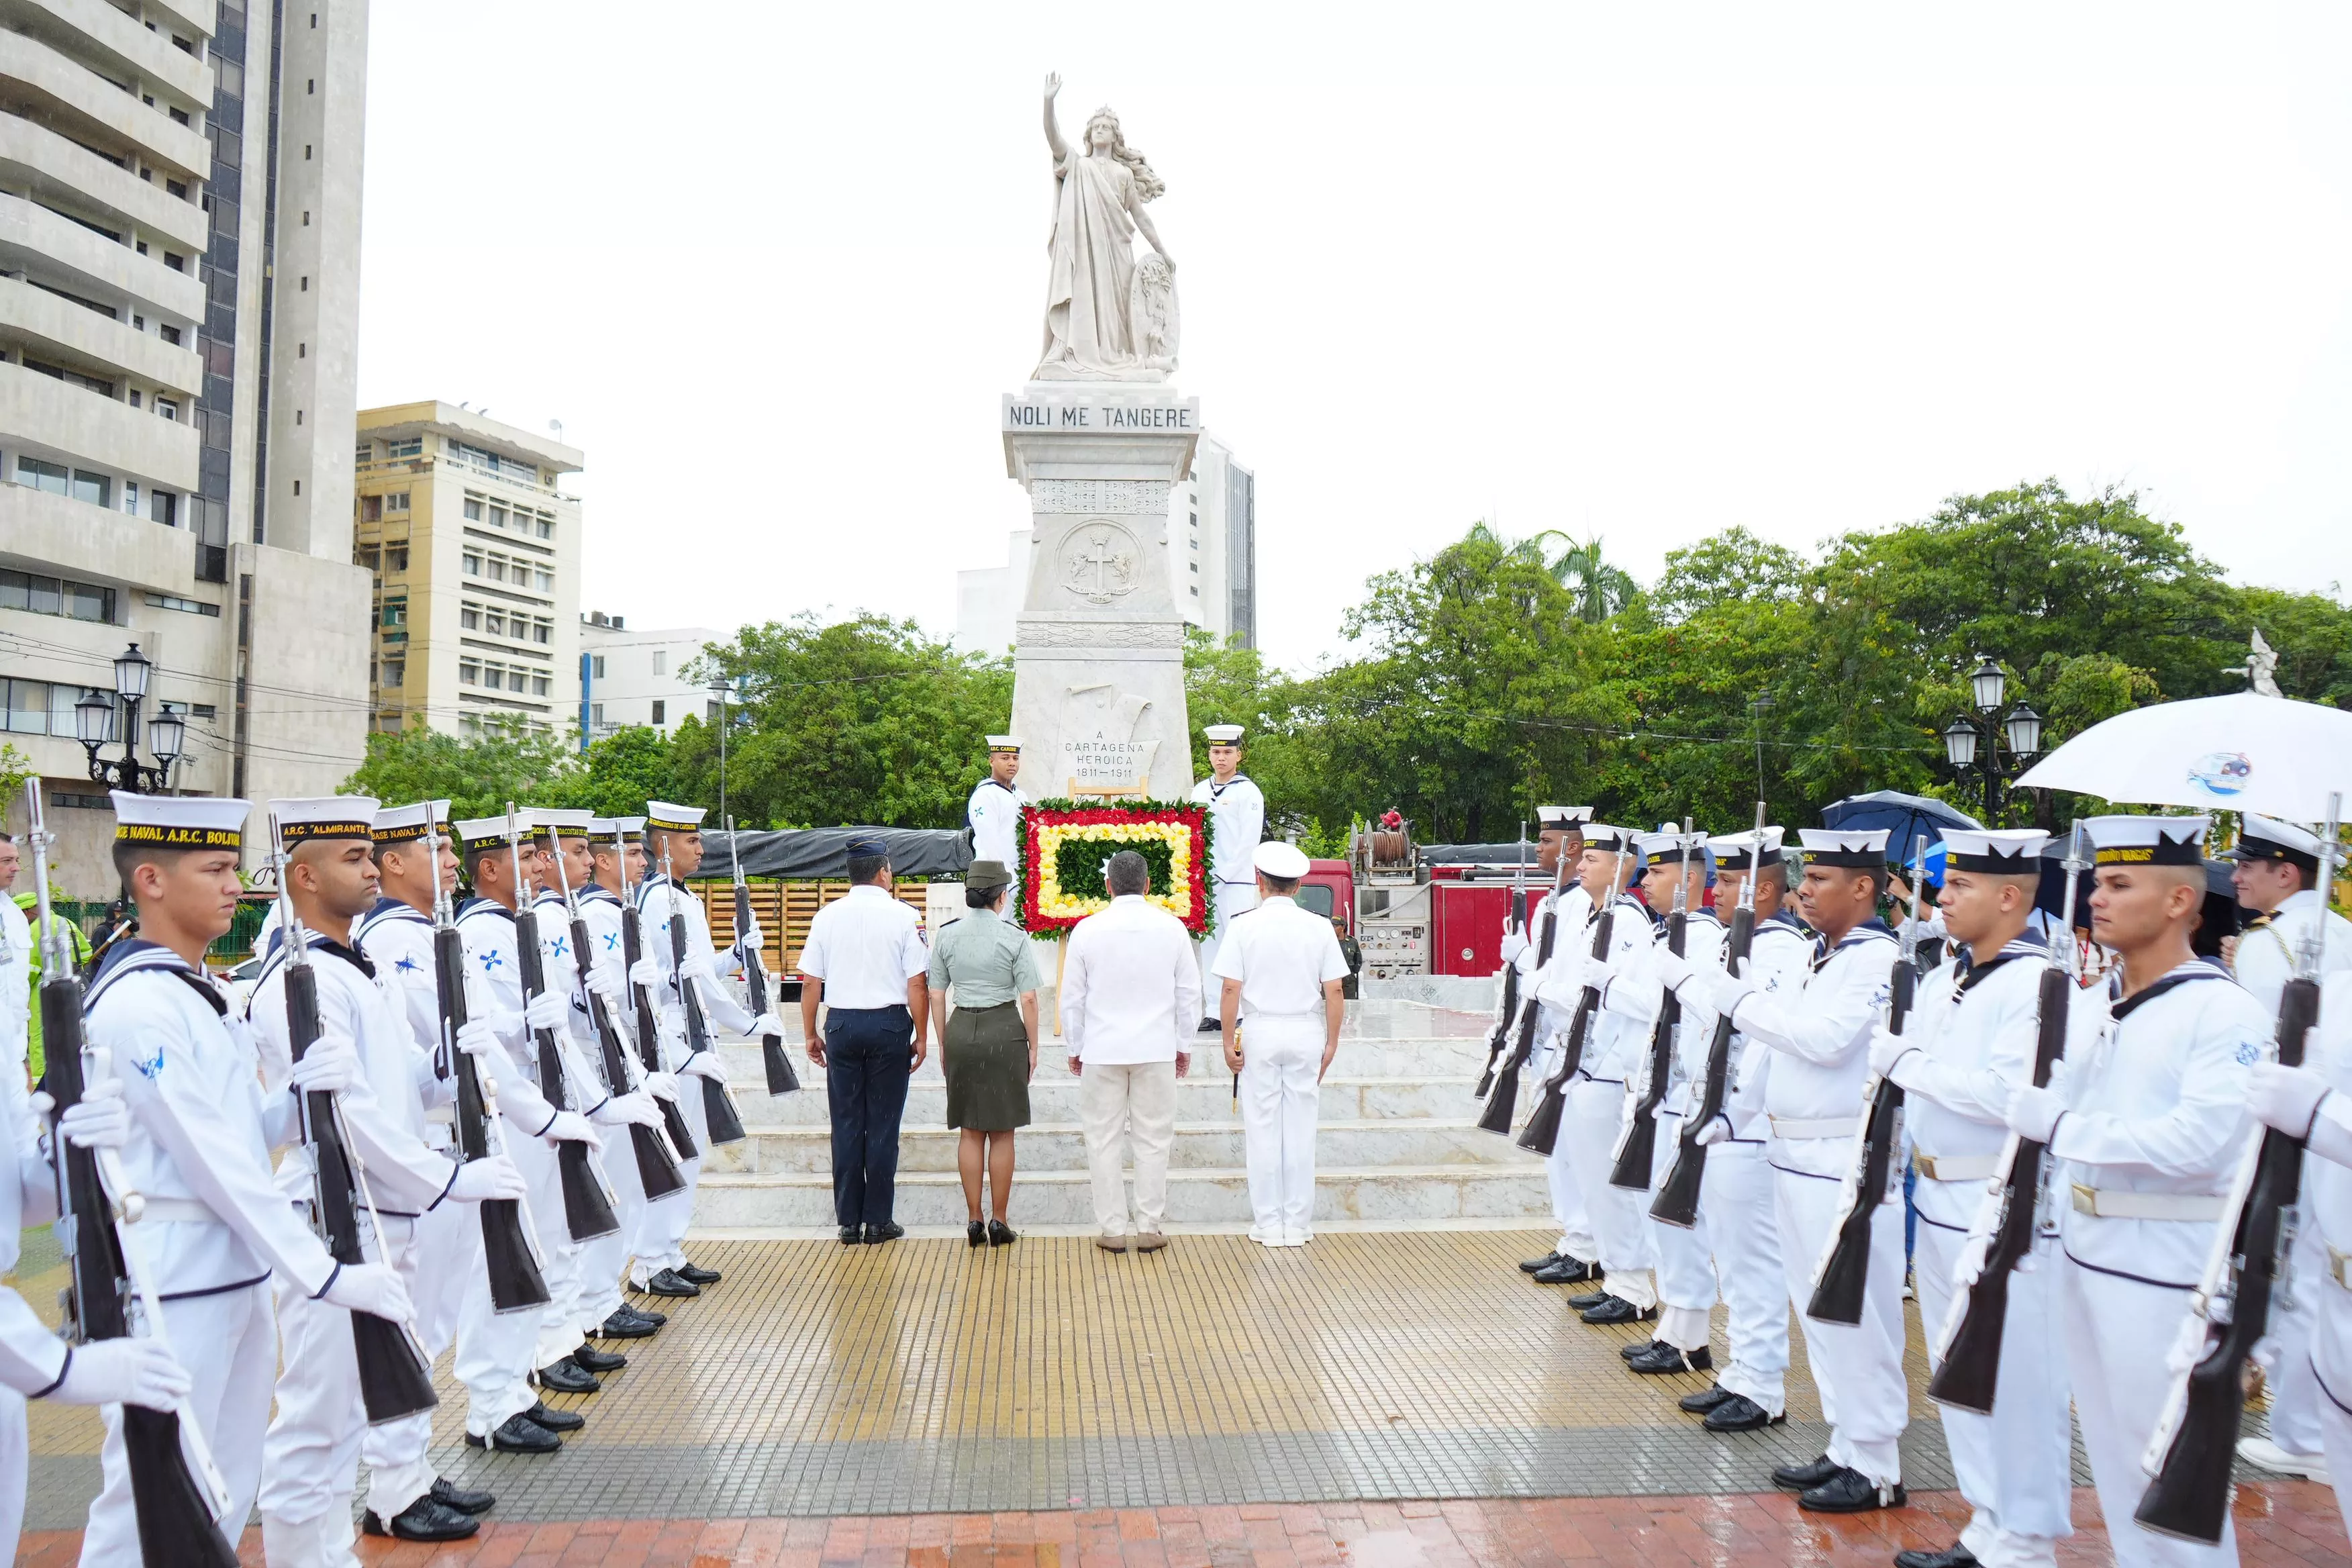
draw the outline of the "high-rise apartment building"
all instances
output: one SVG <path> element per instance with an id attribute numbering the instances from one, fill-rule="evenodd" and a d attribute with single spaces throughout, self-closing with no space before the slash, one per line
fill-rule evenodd
<path id="1" fill-rule="evenodd" d="M 445 403 L 425 402 L 361 411 L 357 416 L 355 555 L 373 578 L 373 637 L 366 679 L 376 729 L 391 731 L 424 726 L 452 733 L 475 733 L 486 719 L 519 721 L 534 729 L 561 731 L 573 724 L 579 703 L 580 503 L 557 489 L 562 475 L 581 470 L 583 457 L 576 448 Z"/>
<path id="2" fill-rule="evenodd" d="M 696 665 L 708 645 L 728 640 L 722 633 L 708 628 L 631 628 L 623 617 L 599 612 L 583 615 L 580 624 L 581 728 L 583 745 L 630 726 L 647 726 L 671 735 L 689 714 L 714 721 L 719 704 L 703 681 L 693 677 Z"/>
<path id="3" fill-rule="evenodd" d="M 1238 636 L 1243 647 L 1255 647 L 1255 477 L 1213 433 L 1199 437 L 1192 471 L 1171 489 L 1167 532 L 1174 600 L 1187 622 L 1223 639 Z M 1027 582 L 1032 530 L 1023 529 L 1009 533 L 1005 565 L 958 572 L 955 641 L 963 649 L 1000 657 L 1011 647 Z"/>
<path id="4" fill-rule="evenodd" d="M 134 642 L 153 668 L 144 718 L 169 708 L 187 722 L 171 787 L 253 796 L 331 793 L 361 760 L 366 724 L 367 576 L 351 563 L 349 453 L 353 419 L 367 4 L 355 0 L 0 0 L 0 684 L 5 684 L 5 734 L 44 778 L 69 891 L 110 894 L 103 796 L 76 736 L 76 701 L 113 687 L 112 660 Z"/>

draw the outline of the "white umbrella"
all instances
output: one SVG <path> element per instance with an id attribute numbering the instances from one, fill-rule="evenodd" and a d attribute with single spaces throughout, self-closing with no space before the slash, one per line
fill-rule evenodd
<path id="1" fill-rule="evenodd" d="M 2352 711 L 2250 691 L 2231 695 L 2158 704 L 2134 710 L 2096 724 L 2053 752 L 2017 781 L 2021 786 L 2061 789 L 2117 802 L 2251 812 L 2294 822 L 2316 823 L 2328 817 L 2331 793 L 2352 795 Z"/>

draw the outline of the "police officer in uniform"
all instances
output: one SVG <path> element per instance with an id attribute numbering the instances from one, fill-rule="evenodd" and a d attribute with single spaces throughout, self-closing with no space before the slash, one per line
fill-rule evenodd
<path id="1" fill-rule="evenodd" d="M 1192 802 L 1208 806 L 1210 832 L 1209 894 L 1217 918 L 1212 930 L 1201 940 L 1203 1003 L 1218 994 L 1214 964 L 1230 920 L 1255 907 L 1258 896 L 1254 856 L 1265 834 L 1265 801 L 1257 785 L 1240 771 L 1244 726 L 1226 723 L 1203 726 L 1212 773 L 1192 790 Z M 1223 1026 L 1217 1018 L 1204 1016 L 1199 1026 L 1200 1033 L 1217 1033 Z"/>
<path id="2" fill-rule="evenodd" d="M 972 845 L 973 861 L 992 860 L 1011 870 L 1013 877 L 1000 915 L 1008 923 L 1020 925 L 1023 864 L 1019 851 L 1020 815 L 1026 801 L 1016 783 L 1022 760 L 1019 741 L 1011 735 L 988 735 L 990 774 L 974 788 L 967 803 L 967 820 Z"/>

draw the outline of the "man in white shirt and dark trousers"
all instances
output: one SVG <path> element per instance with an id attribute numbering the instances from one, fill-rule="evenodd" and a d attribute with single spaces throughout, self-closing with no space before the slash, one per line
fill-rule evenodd
<path id="1" fill-rule="evenodd" d="M 1002 908 L 1001 918 L 1015 926 L 1021 925 L 1021 890 L 1024 868 L 1020 855 L 1019 825 L 1025 800 L 1016 783 L 1021 763 L 1019 741 L 1012 735 L 988 735 L 990 774 L 976 785 L 967 802 L 967 822 L 971 839 L 973 861 L 993 860 L 1011 869 L 1013 878 Z"/>
<path id="2" fill-rule="evenodd" d="M 1319 1083 L 1336 1054 L 1345 1009 L 1341 986 L 1349 969 L 1329 921 L 1299 907 L 1293 897 L 1309 868 L 1307 858 L 1294 846 L 1275 840 L 1256 847 L 1257 907 L 1236 918 L 1219 947 L 1214 972 L 1222 982 L 1221 1025 L 1228 1065 L 1238 1076 L 1254 1224 L 1250 1237 L 1268 1247 L 1303 1246 L 1310 1239 Z M 1247 1025 L 1237 1042 L 1237 1024 Z"/>
<path id="3" fill-rule="evenodd" d="M 1265 800 L 1255 784 L 1239 772 L 1243 725 L 1213 724 L 1203 726 L 1212 773 L 1193 789 L 1192 802 L 1207 806 L 1210 837 L 1209 896 L 1217 919 L 1199 947 L 1204 997 L 1212 993 L 1219 948 L 1234 918 L 1255 907 L 1259 894 L 1253 858 L 1265 832 Z M 1216 1033 L 1221 1026 L 1218 1019 L 1204 1015 L 1198 1028 L 1201 1033 Z"/>
<path id="4" fill-rule="evenodd" d="M 833 1131 L 832 1152 L 836 1215 L 841 1243 L 881 1244 L 899 1238 L 905 1231 L 893 1218 L 899 1132 L 909 1079 L 927 1056 L 928 956 L 917 912 L 892 895 L 887 846 L 870 837 L 848 845 L 848 895 L 822 909 L 813 921 L 800 963 L 803 1029 L 811 1060 L 824 1069 Z M 821 1004 L 827 1009 L 821 1032 L 817 1016 Z"/>
<path id="5" fill-rule="evenodd" d="M 1141 854 L 1123 849 L 1107 862 L 1110 906 L 1079 922 L 1071 934 L 1063 969 L 1061 1009 L 1072 1074 L 1080 1079 L 1079 1099 L 1099 1232 L 1096 1244 L 1107 1251 L 1152 1252 L 1163 1247 L 1168 1162 L 1174 1127 L 1176 1082 L 1189 1068 L 1183 1040 L 1202 1004 L 1191 940 L 1178 917 L 1147 900 L 1150 868 Z M 1122 1132 L 1132 1146 L 1135 1167 L 1134 1226 L 1130 1233 L 1123 1173 Z"/>

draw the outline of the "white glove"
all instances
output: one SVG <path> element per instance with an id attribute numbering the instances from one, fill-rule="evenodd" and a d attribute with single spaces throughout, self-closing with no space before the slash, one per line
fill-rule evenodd
<path id="1" fill-rule="evenodd" d="M 1971 1232 L 1965 1240 L 1956 1259 L 1949 1281 L 1957 1291 L 1965 1291 L 1971 1288 L 1981 1276 L 1988 1261 L 1990 1241 L 1990 1234 Z"/>
<path id="2" fill-rule="evenodd" d="M 576 1111 L 565 1110 L 557 1113 L 551 1123 L 540 1136 L 550 1144 L 567 1142 L 583 1142 L 601 1152 L 602 1140 L 585 1117 Z"/>
<path id="3" fill-rule="evenodd" d="M 716 961 L 711 955 L 698 953 L 688 957 L 679 965 L 680 973 L 702 982 L 715 984 L 718 978 Z"/>
<path id="4" fill-rule="evenodd" d="M 630 984 L 650 991 L 659 986 L 663 981 L 663 973 L 658 964 L 649 956 L 642 956 L 629 968 L 627 973 Z"/>
<path id="5" fill-rule="evenodd" d="M 609 1004 L 617 1005 L 625 990 L 625 978 L 617 964 L 601 963 L 591 968 L 583 981 L 583 986 L 589 993 L 603 998 Z"/>
<path id="6" fill-rule="evenodd" d="M 595 1118 L 610 1124 L 660 1125 L 664 1120 L 656 1103 L 650 1095 L 639 1090 L 613 1097 L 596 1110 Z"/>
<path id="7" fill-rule="evenodd" d="M 524 1015 L 528 1026 L 534 1030 L 562 1031 L 568 1028 L 571 1011 L 569 999 L 551 990 L 529 1000 L 524 1007 Z"/>
<path id="8" fill-rule="evenodd" d="M 1666 990 L 1670 992 L 1677 990 L 1696 969 L 1686 955 L 1675 953 L 1670 947 L 1662 945 L 1655 951 L 1654 963 Z"/>
<path id="9" fill-rule="evenodd" d="M 678 1098 L 678 1087 L 675 1076 L 667 1072 L 649 1072 L 645 1075 L 640 1087 L 646 1092 L 662 1100 L 676 1101 Z"/>
<path id="10" fill-rule="evenodd" d="M 2247 1106 L 2252 1114 L 2264 1124 L 2295 1138 L 2308 1138 L 2321 1103 L 2330 1091 L 2327 1084 L 2311 1068 L 2285 1067 L 2271 1060 L 2258 1060 L 2248 1069 Z"/>
<path id="11" fill-rule="evenodd" d="M 1528 949 L 1529 944 L 1524 935 L 1514 930 L 1507 930 L 1501 940 L 1500 955 L 1503 964 L 1513 964 Z"/>
<path id="12" fill-rule="evenodd" d="M 1868 1071 L 1872 1076 L 1885 1078 L 1900 1058 L 1920 1048 L 1915 1037 L 1897 1036 L 1882 1024 L 1873 1028 L 1868 1061 Z"/>
<path id="13" fill-rule="evenodd" d="M 47 1397 L 68 1405 L 134 1404 L 158 1410 L 170 1410 L 191 1390 L 192 1377 L 162 1342 L 150 1338 L 122 1338 L 88 1342 L 73 1348 L 62 1382 Z"/>
<path id="14" fill-rule="evenodd" d="M 2045 1144 L 2065 1108 L 2063 1100 L 2052 1089 L 2025 1085 L 2013 1089 L 2006 1108 L 2005 1119 L 2010 1128 L 2026 1140 Z"/>
<path id="15" fill-rule="evenodd" d="M 455 1032 L 454 1042 L 457 1050 L 462 1054 L 478 1058 L 489 1057 L 499 1045 L 496 1029 L 486 1019 L 470 1019 Z"/>
<path id="16" fill-rule="evenodd" d="M 406 1321 L 413 1314 L 413 1305 L 406 1289 L 392 1267 L 384 1264 L 346 1265 L 337 1273 L 323 1294 L 323 1300 L 331 1305 L 395 1321 Z"/>
<path id="17" fill-rule="evenodd" d="M 1729 1141 L 1731 1137 L 1732 1128 L 1727 1118 L 1719 1114 L 1705 1122 L 1695 1140 L 1699 1146 L 1709 1147 Z"/>
<path id="18" fill-rule="evenodd" d="M 462 1163 L 446 1196 L 460 1203 L 477 1203 L 498 1199 L 520 1199 L 527 1196 L 528 1189 L 522 1174 L 507 1155 L 498 1154 Z"/>
<path id="19" fill-rule="evenodd" d="M 110 1078 L 89 1083 L 79 1102 L 66 1110 L 59 1120 L 59 1129 L 69 1144 L 81 1149 L 104 1148 L 120 1149 L 126 1141 L 131 1126 L 130 1115 L 121 1097 L 121 1080 Z"/>
<path id="20" fill-rule="evenodd" d="M 1723 970 L 1701 966 L 1693 970 L 1683 994 L 1686 1002 L 1694 1002 L 1720 1018 L 1731 1016 L 1740 1003 L 1755 991 L 1754 982 L 1744 976 L 1734 976 Z"/>
<path id="21" fill-rule="evenodd" d="M 748 952 L 758 952 L 764 948 L 763 929 L 753 920 L 737 935 L 736 947 Z"/>
<path id="22" fill-rule="evenodd" d="M 349 1037 L 333 1036 L 320 1037 L 308 1047 L 301 1060 L 293 1064 L 290 1079 L 293 1088 L 299 1092 L 342 1092 L 359 1077 L 359 1062 L 355 1045 Z"/>
<path id="23" fill-rule="evenodd" d="M 772 1037 L 781 1037 L 786 1033 L 782 1018 L 772 1010 L 757 1016 L 745 1032 L 748 1037 L 761 1038 Z"/>
<path id="24" fill-rule="evenodd" d="M 728 1081 L 724 1065 L 715 1050 L 690 1052 L 677 1071 L 680 1076 L 690 1075 L 724 1084 Z"/>

